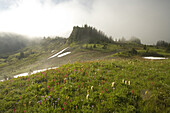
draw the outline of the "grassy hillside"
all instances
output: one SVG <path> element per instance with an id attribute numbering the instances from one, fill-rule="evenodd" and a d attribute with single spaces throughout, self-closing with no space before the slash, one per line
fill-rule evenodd
<path id="1" fill-rule="evenodd" d="M 82 62 L 71 64 L 67 64 L 60 67 L 56 69 L 50 70 L 40 73 L 35 74 L 30 76 L 18 78 L 6 81 L 0 83 L 0 112 L 12 112 L 14 111 L 18 113 L 25 112 L 81 112 L 112 112 L 123 112 L 156 113 L 166 113 L 170 112 L 169 104 L 170 90 L 170 69 L 169 71 L 170 63 L 170 59 L 157 61 L 149 60 L 145 60 L 138 58 L 140 59 L 124 59 L 106 60 L 102 60 L 87 62 Z"/>
<path id="2" fill-rule="evenodd" d="M 52 38 L 48 37 L 42 39 L 26 40 L 23 36 L 11 34 L 0 34 L 0 80 L 7 78 L 11 78 L 15 75 L 28 72 L 32 70 L 37 70 L 50 67 L 54 67 L 69 63 L 73 63 L 77 61 L 90 61 L 100 59 L 113 59 L 119 57 L 127 58 L 149 56 L 155 56 L 170 57 L 169 47 L 165 46 L 150 46 L 142 45 L 140 39 L 134 37 L 129 40 L 125 40 L 125 38 L 120 39 L 116 41 L 106 35 L 101 31 L 96 29 L 96 28 L 85 25 L 82 27 L 73 27 L 73 30 L 68 39 L 59 37 Z M 55 54 L 60 51 L 66 47 L 70 48 L 63 52 L 72 52 L 68 55 L 60 58 L 55 57 L 54 59 L 46 60 L 51 56 Z"/>
<path id="3" fill-rule="evenodd" d="M 66 39 L 57 37 L 52 39 L 50 38 L 42 39 L 38 39 L 34 40 L 27 46 L 14 52 L 15 53 L 11 53 L 8 55 L 4 53 L 1 57 L 0 55 L 0 80 L 5 78 L 4 77 L 4 76 L 9 77 L 11 77 L 17 74 L 24 73 L 24 72 L 28 72 L 31 70 L 35 70 L 41 68 L 39 67 L 46 68 L 45 64 L 46 65 L 48 66 L 48 62 L 47 64 L 46 61 L 49 56 L 50 55 L 55 53 L 51 53 L 52 50 L 58 51 L 63 48 L 66 47 L 65 43 Z M 23 55 L 20 54 L 22 53 Z M 6 57 L 3 57 L 4 56 Z"/>
<path id="4" fill-rule="evenodd" d="M 73 63 L 77 61 L 90 61 L 98 59 L 113 59 L 119 57 L 128 58 L 148 56 L 159 56 L 170 57 L 170 53 L 166 52 L 166 48 L 162 47 L 152 46 L 146 46 L 146 49 L 144 49 L 144 46 L 140 44 L 124 43 L 111 43 L 105 44 L 107 43 L 101 44 L 87 44 L 89 43 L 83 44 L 73 43 L 69 45 L 67 44 L 66 43 L 66 39 L 60 39 L 62 38 L 56 39 L 52 39 L 48 38 L 42 40 L 38 43 L 32 44 L 32 46 L 28 46 L 18 51 L 17 53 L 10 55 L 6 58 L 0 58 L 0 80 L 5 78 L 6 77 L 11 77 L 18 74 L 28 72 L 31 70 L 35 70 L 42 69 L 50 67 L 55 67 L 60 66 L 64 64 L 71 63 Z M 60 51 L 64 48 L 68 47 L 70 48 L 63 52 L 71 51 L 70 52 L 72 53 L 68 55 L 60 58 L 55 57 L 55 58 L 48 60 L 46 59 L 51 56 Z M 135 49 L 137 53 L 134 53 L 133 49 Z M 23 57 L 21 57 L 21 53 L 24 53 Z"/>

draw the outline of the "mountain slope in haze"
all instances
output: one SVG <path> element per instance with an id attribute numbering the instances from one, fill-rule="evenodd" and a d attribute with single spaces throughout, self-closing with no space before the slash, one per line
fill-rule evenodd
<path id="1" fill-rule="evenodd" d="M 26 47 L 26 46 L 29 42 L 29 40 L 24 36 L 12 33 L 0 33 L 0 55 L 2 54 L 11 53 L 9 52 L 14 52 L 22 48 Z"/>
<path id="2" fill-rule="evenodd" d="M 102 43 L 106 42 L 104 43 L 109 43 L 113 42 L 113 40 L 107 36 L 101 31 L 99 31 L 96 29 L 92 27 L 85 25 L 83 26 L 85 27 L 77 27 L 79 26 L 75 27 L 74 25 L 73 30 L 71 34 L 68 39 L 68 42 L 71 43 L 75 42 L 82 43 Z"/>
<path id="3" fill-rule="evenodd" d="M 72 32 L 69 38 L 63 38 L 59 37 L 51 38 L 49 37 L 41 39 L 35 39 L 30 41 L 29 45 L 25 44 L 27 45 L 19 46 L 22 49 L 20 49 L 15 52 L 11 54 L 5 55 L 8 57 L 1 57 L 2 55 L 0 54 L 0 80 L 6 77 L 3 76 L 11 77 L 15 75 L 23 73 L 28 72 L 31 70 L 37 70 L 52 67 L 58 67 L 64 64 L 77 62 L 78 61 L 82 62 L 83 61 L 90 61 L 102 59 L 114 59 L 118 57 L 131 58 L 134 56 L 157 56 L 159 55 L 169 57 L 170 53 L 165 52 L 166 47 L 160 47 L 143 45 L 137 42 L 140 42 L 140 40 L 135 41 L 137 40 L 126 41 L 124 42 L 120 40 L 121 41 L 112 41 L 112 39 L 107 37 L 104 33 L 86 25 L 83 27 L 74 27 Z M 63 52 L 70 52 L 72 53 L 61 58 L 55 57 L 51 59 L 47 59 L 49 58 L 57 53 L 67 47 L 69 47 L 70 48 Z M 17 38 L 14 42 L 20 41 L 23 42 Z M 9 43 L 14 43 L 11 41 L 7 42 L 6 43 L 10 45 Z M 136 43 L 132 43 L 130 42 L 135 42 Z M 8 41 L 7 38 L 6 41 Z"/>

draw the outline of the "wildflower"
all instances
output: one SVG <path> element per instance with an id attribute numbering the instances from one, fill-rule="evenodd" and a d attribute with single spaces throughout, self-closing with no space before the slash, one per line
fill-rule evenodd
<path id="1" fill-rule="evenodd" d="M 66 105 L 68 104 L 65 102 L 64 102 L 63 106 Z"/>
<path id="2" fill-rule="evenodd" d="M 25 110 L 24 110 L 24 113 L 27 111 Z"/>
<path id="3" fill-rule="evenodd" d="M 127 81 L 125 81 L 125 84 L 127 84 Z"/>
<path id="4" fill-rule="evenodd" d="M 115 88 L 116 87 L 111 88 L 114 90 Z"/>
<path id="5" fill-rule="evenodd" d="M 88 101 L 89 94 L 87 94 L 86 98 Z"/>
<path id="6" fill-rule="evenodd" d="M 40 103 L 41 105 L 42 100 L 41 100 L 36 103 Z"/>
<path id="7" fill-rule="evenodd" d="M 106 93 L 107 91 L 107 89 L 105 88 Z"/>
<path id="8" fill-rule="evenodd" d="M 103 101 L 104 100 L 101 100 L 101 104 Z"/>
<path id="9" fill-rule="evenodd" d="M 111 97 L 112 99 L 112 94 Z"/>
<path id="10" fill-rule="evenodd" d="M 114 87 L 115 82 L 112 82 L 112 87 Z"/>
<path id="11" fill-rule="evenodd" d="M 15 109 L 14 107 L 13 112 L 15 113 Z"/>
<path id="12" fill-rule="evenodd" d="M 123 78 L 122 83 L 124 83 L 124 79 Z"/>
<path id="13" fill-rule="evenodd" d="M 64 110 L 62 107 L 61 110 Z"/>
<path id="14" fill-rule="evenodd" d="M 60 98 L 58 98 L 58 101 L 60 101 Z"/>
<path id="15" fill-rule="evenodd" d="M 145 91 L 145 96 L 148 92 L 149 91 Z"/>
<path id="16" fill-rule="evenodd" d="M 47 86 L 48 88 L 50 87 L 48 86 Z"/>
<path id="17" fill-rule="evenodd" d="M 92 108 L 94 108 L 94 105 L 92 105 Z"/>
<path id="18" fill-rule="evenodd" d="M 68 101 L 71 102 L 71 100 Z"/>
<path id="19" fill-rule="evenodd" d="M 152 84 L 154 87 L 153 81 Z"/>
<path id="20" fill-rule="evenodd" d="M 131 92 L 133 95 L 133 90 Z"/>
<path id="21" fill-rule="evenodd" d="M 93 86 L 91 86 L 91 90 L 93 90 Z"/>
<path id="22" fill-rule="evenodd" d="M 130 81 L 128 81 L 128 85 L 130 85 Z"/>

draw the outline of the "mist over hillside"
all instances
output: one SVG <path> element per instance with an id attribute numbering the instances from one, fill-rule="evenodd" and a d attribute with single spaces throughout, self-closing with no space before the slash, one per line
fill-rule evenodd
<path id="1" fill-rule="evenodd" d="M 2 32 L 1 34 L 0 32 L 0 54 L 3 54 L 16 51 L 27 46 L 29 44 L 30 40 L 25 36 L 17 34 L 11 33 L 6 33 Z"/>

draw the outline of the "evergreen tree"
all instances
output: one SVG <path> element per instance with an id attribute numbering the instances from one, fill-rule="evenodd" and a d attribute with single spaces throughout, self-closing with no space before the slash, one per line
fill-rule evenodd
<path id="1" fill-rule="evenodd" d="M 94 43 L 93 48 L 96 48 L 96 44 L 95 45 Z"/>
<path id="2" fill-rule="evenodd" d="M 169 44 L 167 44 L 169 43 L 162 40 L 161 40 L 157 41 L 156 47 L 157 46 L 168 47 Z"/>
<path id="3" fill-rule="evenodd" d="M 24 58 L 24 54 L 25 53 L 21 52 L 20 53 L 19 59 L 20 59 Z"/>
<path id="4" fill-rule="evenodd" d="M 136 49 L 132 48 L 130 52 L 131 54 L 136 55 L 137 55 L 137 53 Z"/>
<path id="5" fill-rule="evenodd" d="M 143 48 L 145 51 L 147 48 L 145 44 Z"/>

